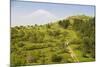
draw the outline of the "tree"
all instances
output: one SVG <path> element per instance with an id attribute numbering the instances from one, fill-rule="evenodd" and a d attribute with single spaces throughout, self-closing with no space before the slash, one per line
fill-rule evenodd
<path id="1" fill-rule="evenodd" d="M 67 18 L 66 20 L 62 20 L 58 22 L 59 25 L 65 29 L 68 28 L 69 24 L 70 26 L 70 22 Z"/>

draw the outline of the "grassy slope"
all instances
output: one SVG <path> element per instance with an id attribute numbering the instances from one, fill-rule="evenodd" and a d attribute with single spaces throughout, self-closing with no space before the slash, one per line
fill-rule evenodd
<path id="1" fill-rule="evenodd" d="M 50 29 L 47 29 L 47 27 L 45 25 L 41 27 L 37 27 L 39 26 L 36 27 L 40 29 L 38 30 L 45 33 L 45 35 L 44 39 L 48 41 L 47 42 L 39 43 L 35 43 L 28 41 L 20 41 L 23 42 L 25 44 L 24 47 L 18 47 L 16 42 L 16 47 L 18 51 L 11 53 L 11 63 L 14 64 L 16 63 L 17 65 L 17 61 L 21 61 L 20 58 L 24 58 L 21 60 L 26 62 L 20 62 L 19 65 L 26 65 L 24 64 L 28 65 L 29 63 L 29 65 L 33 64 L 31 65 L 36 64 L 46 64 L 61 63 L 67 63 L 74 62 L 73 58 L 71 57 L 69 52 L 67 48 L 68 47 L 62 48 L 60 47 L 62 46 L 61 43 L 63 43 L 67 40 L 68 41 L 76 41 L 74 40 L 79 41 L 82 43 L 70 43 L 69 45 L 75 54 L 79 61 L 80 62 L 90 61 L 94 61 L 94 59 L 92 58 L 86 58 L 82 56 L 82 51 L 80 49 L 81 46 L 80 45 L 84 44 L 81 42 L 80 34 L 79 36 L 78 33 L 74 30 L 72 26 L 68 26 L 68 28 L 66 29 L 64 29 L 60 26 L 59 26 L 57 22 L 56 22 L 52 24 Z M 61 34 L 62 34 L 64 35 L 60 35 L 56 37 L 48 35 L 47 30 L 57 30 L 61 32 Z M 53 57 L 51 56 L 55 54 L 57 54 L 57 55 L 62 57 L 62 61 L 60 62 L 52 62 L 51 58 Z M 37 45 L 37 46 L 45 44 L 46 44 L 49 43 L 51 44 L 48 46 L 44 46 L 43 48 L 28 50 L 27 48 L 33 47 L 31 46 L 33 45 Z M 31 56 L 37 59 L 36 63 L 35 61 L 30 63 L 28 62 L 27 61 L 27 57 L 30 56 Z M 57 43 L 61 42 L 60 45 Z M 27 30 L 29 31 L 30 30 L 31 32 L 31 29 Z M 64 40 L 63 41 L 63 42 L 60 41 Z M 10 45 L 13 46 L 13 45 L 14 44 Z M 15 54 L 16 56 L 13 55 Z M 20 60 L 15 60 L 18 59 Z"/>

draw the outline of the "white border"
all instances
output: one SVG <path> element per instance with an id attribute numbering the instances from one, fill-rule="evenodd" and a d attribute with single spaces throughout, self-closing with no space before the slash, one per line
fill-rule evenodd
<path id="1" fill-rule="evenodd" d="M 10 62 L 9 58 L 10 54 L 9 56 L 10 52 L 10 39 L 9 41 L 10 37 L 10 31 L 9 33 L 10 29 L 10 22 L 9 24 L 10 20 L 10 3 L 9 5 L 10 1 L 8 0 L 0 0 L 0 67 L 8 67 L 9 65 L 9 60 Z"/>

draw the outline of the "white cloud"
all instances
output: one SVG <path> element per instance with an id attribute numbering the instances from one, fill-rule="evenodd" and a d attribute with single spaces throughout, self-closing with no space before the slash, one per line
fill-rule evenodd
<path id="1" fill-rule="evenodd" d="M 40 9 L 38 10 L 37 10 L 27 15 L 22 16 L 13 18 L 12 26 L 21 25 L 23 25 L 34 24 L 32 25 L 36 24 L 41 25 L 39 24 L 44 24 L 49 23 L 53 21 L 57 20 L 57 17 L 52 13 L 46 10 Z"/>

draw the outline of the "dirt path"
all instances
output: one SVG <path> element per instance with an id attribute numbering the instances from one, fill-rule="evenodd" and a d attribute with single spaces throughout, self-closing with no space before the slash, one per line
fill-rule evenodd
<path id="1" fill-rule="evenodd" d="M 69 43 L 67 42 L 64 44 L 67 46 L 67 50 L 68 49 L 71 56 L 74 61 L 75 62 L 79 62 L 79 61 L 76 55 L 69 45 Z"/>

